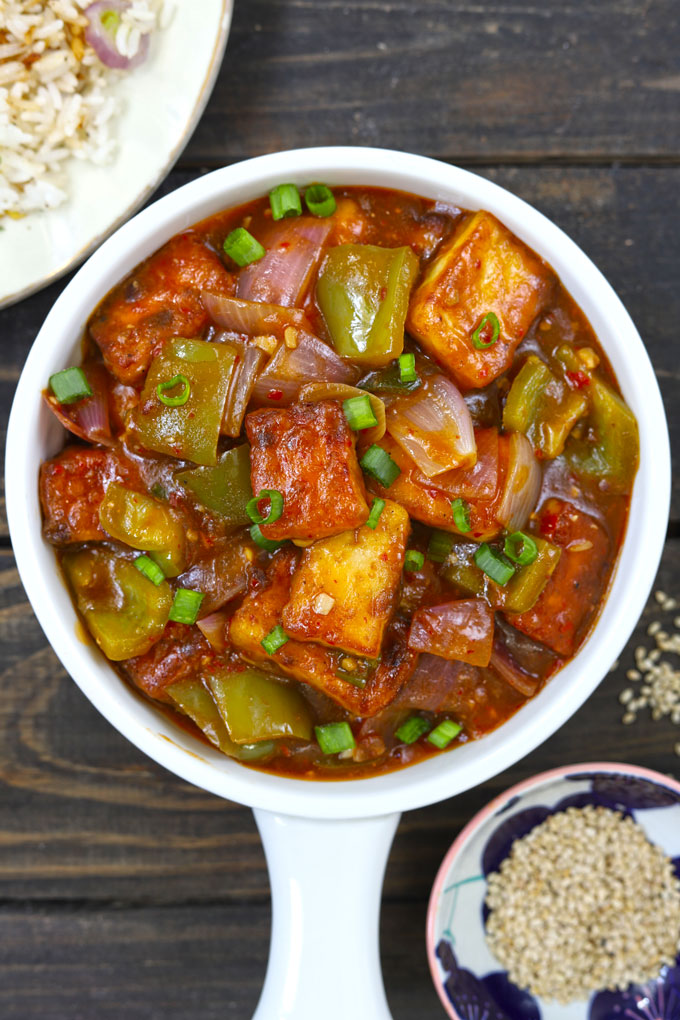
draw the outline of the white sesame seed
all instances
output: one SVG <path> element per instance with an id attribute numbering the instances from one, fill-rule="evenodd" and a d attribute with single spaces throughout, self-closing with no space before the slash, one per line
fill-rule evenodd
<path id="1" fill-rule="evenodd" d="M 589 806 L 556 813 L 515 843 L 497 872 L 488 876 L 486 903 L 490 910 L 486 930 L 489 947 L 509 973 L 512 982 L 542 997 L 563 1003 L 589 997 L 592 992 L 603 988 L 622 989 L 632 983 L 642 984 L 656 977 L 664 964 L 674 959 L 680 938 L 680 883 L 674 874 L 672 864 L 659 847 L 653 845 L 633 819 L 605 808 Z"/>

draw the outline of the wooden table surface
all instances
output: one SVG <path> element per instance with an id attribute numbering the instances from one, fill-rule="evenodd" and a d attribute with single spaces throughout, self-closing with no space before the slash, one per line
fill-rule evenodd
<path id="1" fill-rule="evenodd" d="M 678 394 L 680 127 L 680 6 L 676 0 L 543 0 L 539 3 L 505 0 L 237 0 L 232 32 L 215 91 L 191 141 L 160 191 L 167 192 L 208 170 L 265 151 L 320 144 L 382 145 L 422 153 L 471 168 L 527 199 L 563 227 L 604 271 L 630 311 L 647 345 L 663 392 L 673 441 L 680 430 Z M 18 580 L 4 520 L 0 523 L 0 637 L 2 656 L 0 718 L 0 1018 L 9 1020 L 247 1020 L 258 998 L 268 950 L 270 906 L 264 857 L 250 811 L 194 789 L 146 759 L 97 714 L 71 681 L 46 643 Z M 547 767 L 594 758 L 620 760 L 680 774 L 673 751 L 680 729 L 647 720 L 623 728 L 617 698 L 635 647 L 659 607 L 650 605 L 617 670 L 609 675 L 575 717 L 541 747 L 500 776 L 457 798 L 403 816 L 385 877 L 381 956 L 394 1020 L 433 1020 L 444 1015 L 430 983 L 424 951 L 424 919 L 429 889 L 445 849 L 470 815 L 508 785 Z M 0 402 L 3 430 L 20 369 L 41 322 L 67 279 L 0 313 L 4 359 L 0 367 Z M 680 558 L 680 489 L 675 478 L 669 533 L 657 587 L 677 595 Z"/>

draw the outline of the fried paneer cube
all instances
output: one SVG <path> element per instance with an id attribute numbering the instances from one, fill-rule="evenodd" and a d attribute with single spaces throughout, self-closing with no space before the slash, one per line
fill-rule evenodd
<path id="1" fill-rule="evenodd" d="M 291 580 L 297 565 L 297 554 L 291 550 L 280 550 L 273 558 L 269 569 L 268 584 L 262 589 L 247 596 L 230 621 L 229 641 L 244 659 L 307 684 L 357 716 L 368 717 L 375 715 L 393 700 L 416 666 L 417 654 L 407 648 L 408 624 L 398 617 L 388 627 L 385 655 L 362 689 L 342 677 L 350 663 L 344 653 L 291 638 L 271 656 L 264 649 L 261 642 L 273 628 L 282 624 L 283 609 L 290 600 Z"/>
<path id="2" fill-rule="evenodd" d="M 69 446 L 51 460 L 43 462 L 40 469 L 39 489 L 43 515 L 43 534 L 47 541 L 60 546 L 79 542 L 103 540 L 108 537 L 100 524 L 99 511 L 106 489 L 111 481 L 124 479 L 124 471 L 114 454 L 105 449 L 79 446 Z"/>
<path id="3" fill-rule="evenodd" d="M 159 641 L 146 653 L 123 661 L 121 665 L 126 674 L 136 686 L 151 698 L 173 704 L 172 700 L 165 692 L 167 687 L 182 680 L 194 678 L 215 666 L 216 659 L 214 650 L 197 627 L 169 622 Z"/>
<path id="4" fill-rule="evenodd" d="M 340 403 L 332 399 L 314 403 L 296 403 L 286 408 L 266 409 L 247 414 L 245 424 L 250 446 L 252 491 L 256 494 L 265 489 L 279 490 L 283 497 L 283 513 L 276 522 L 260 526 L 267 539 L 277 540 L 294 539 L 312 541 L 362 526 L 369 516 L 361 472 L 356 455 L 354 434 L 349 427 Z"/>
<path id="5" fill-rule="evenodd" d="M 373 659 L 380 655 L 385 631 L 398 597 L 407 539 L 410 532 L 408 513 L 395 502 L 387 499 L 376 527 L 364 526 L 315 543 L 303 552 L 300 564 L 292 579 L 290 600 L 284 608 L 282 618 L 286 633 L 301 641 L 317 642 L 332 648 L 340 648 L 352 654 Z"/>
<path id="6" fill-rule="evenodd" d="M 610 543 L 604 530 L 595 519 L 568 502 L 553 497 L 545 502 L 539 513 L 539 533 L 562 550 L 559 561 L 537 601 L 531 609 L 519 614 L 505 613 L 510 625 L 564 657 L 571 656 L 595 615 L 603 594 L 611 562 Z"/>
<path id="7" fill-rule="evenodd" d="M 231 295 L 235 287 L 234 279 L 224 267 L 219 257 L 198 234 L 187 232 L 173 238 L 110 292 L 94 313 L 89 324 L 90 334 L 101 350 L 107 368 L 123 384 L 139 383 L 145 376 L 151 361 L 168 339 L 179 336 L 191 339 L 201 334 L 210 319 L 203 305 L 201 291 L 208 290 L 216 294 Z"/>
<path id="8" fill-rule="evenodd" d="M 534 320 L 545 306 L 554 285 L 554 278 L 549 268 L 490 213 L 481 210 L 467 218 L 427 268 L 424 278 L 412 295 L 407 320 L 407 330 L 444 366 L 463 389 L 482 388 L 509 369 L 516 349 Z M 481 350 L 474 345 L 473 335 L 481 325 L 480 343 L 490 345 Z M 499 333 L 493 344 L 494 316 L 498 319 Z"/>

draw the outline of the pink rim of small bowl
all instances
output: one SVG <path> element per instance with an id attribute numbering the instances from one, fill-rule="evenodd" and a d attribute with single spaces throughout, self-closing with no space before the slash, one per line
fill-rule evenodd
<path id="1" fill-rule="evenodd" d="M 488 817 L 495 814 L 510 800 L 526 792 L 568 775 L 576 775 L 595 772 L 633 776 L 667 788 L 680 796 L 680 782 L 652 769 L 615 762 L 591 762 L 562 766 L 540 773 L 511 787 L 491 801 L 468 822 L 456 838 L 442 861 L 433 886 L 428 905 L 426 925 L 426 938 L 428 962 L 433 982 L 439 998 L 451 1020 L 463 1020 L 444 993 L 435 950 L 435 929 L 437 906 L 454 861 L 473 834 Z"/>

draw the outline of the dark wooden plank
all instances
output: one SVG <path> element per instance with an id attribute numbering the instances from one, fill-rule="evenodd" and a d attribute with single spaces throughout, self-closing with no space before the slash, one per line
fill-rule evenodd
<path id="1" fill-rule="evenodd" d="M 679 77 L 675 58 L 680 44 L 680 18 L 676 0 L 640 4 L 637 0 L 599 0 L 598 4 L 497 0 L 492 4 L 452 0 L 249 0 L 236 3 L 232 31 L 217 87 L 183 158 L 196 164 L 297 146 L 336 144 L 378 145 L 476 161 L 560 158 L 673 158 L 679 155 L 680 130 Z"/>
<path id="2" fill-rule="evenodd" d="M 677 266 L 680 262 L 680 237 L 673 215 L 680 189 L 680 168 L 643 168 L 621 167 L 598 168 L 523 167 L 481 167 L 476 170 L 528 200 L 565 229 L 589 254 L 612 283 L 630 311 L 646 343 L 664 395 L 674 449 L 680 452 L 680 405 L 677 398 L 679 374 L 677 355 L 676 323 L 680 321 L 680 290 L 677 286 Z M 0 311 L 0 328 L 5 354 L 0 370 L 0 441 L 4 453 L 6 426 L 13 390 L 27 352 L 52 304 L 68 281 L 69 277 L 13 307 Z M 174 171 L 157 194 L 163 195 L 198 175 L 198 171 Z M 680 470 L 675 470 L 672 517 L 680 521 Z M 4 514 L 4 472 L 0 481 L 0 536 L 8 534 Z"/>
<path id="3" fill-rule="evenodd" d="M 194 908 L 92 909 L 74 908 L 46 909 L 42 907 L 0 909 L 0 932 L 11 932 L 11 938 L 0 939 L 0 1014 L 4 1020 L 183 1020 L 199 1017 L 203 1020 L 244 1020 L 252 1015 L 264 977 L 269 939 L 269 908 L 262 904 L 226 907 L 205 905 L 198 913 Z M 395 1020 L 439 1020 L 443 1014 L 429 977 L 424 946 L 424 904 L 387 904 L 382 917 L 383 970 L 387 992 Z M 360 1012 L 361 1002 L 357 1002 L 358 1020 L 371 1020 Z"/>
<path id="4" fill-rule="evenodd" d="M 45 642 L 18 585 L 8 552 L 0 553 L 0 641 L 6 653 L 0 683 L 0 899 L 111 901 L 124 899 L 139 903 L 266 902 L 268 890 L 265 862 L 250 811 L 194 789 L 146 759 L 97 714 L 66 675 Z M 661 613 L 652 598 L 617 672 L 609 675 L 576 716 L 532 754 L 480 788 L 403 816 L 388 868 L 385 895 L 390 899 L 424 901 L 447 845 L 474 812 L 507 786 L 543 769 L 592 758 L 626 761 L 680 774 L 680 760 L 672 753 L 680 728 L 643 719 L 631 727 L 623 727 L 617 697 L 624 684 L 625 669 L 632 667 L 632 649 L 645 640 L 645 627 Z M 677 595 L 680 540 L 668 541 L 657 585 Z"/>

